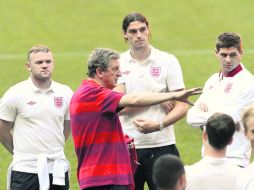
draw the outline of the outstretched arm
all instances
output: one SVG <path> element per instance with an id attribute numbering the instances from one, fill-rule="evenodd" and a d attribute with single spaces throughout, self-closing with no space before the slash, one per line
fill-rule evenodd
<path id="1" fill-rule="evenodd" d="M 145 108 L 143 107 L 126 107 L 120 111 L 119 114 L 120 115 L 129 115 L 138 113 L 144 111 Z M 122 84 L 118 84 L 113 90 L 117 92 L 123 93 L 127 93 L 126 92 L 125 84 L 121 83 Z"/>
<path id="2" fill-rule="evenodd" d="M 7 150 L 12 154 L 13 154 L 13 138 L 11 132 L 11 130 L 13 126 L 13 122 L 11 122 L 0 119 L 0 141 Z"/>
<path id="3" fill-rule="evenodd" d="M 190 104 L 191 105 L 193 105 L 193 103 L 188 100 L 188 97 L 195 95 L 201 94 L 202 92 L 201 88 L 192 88 L 192 89 L 177 91 L 177 92 L 157 93 L 137 93 L 127 94 L 122 97 L 119 103 L 119 107 L 127 107 L 146 106 L 150 106 L 154 105 L 170 100 L 174 100 Z"/>

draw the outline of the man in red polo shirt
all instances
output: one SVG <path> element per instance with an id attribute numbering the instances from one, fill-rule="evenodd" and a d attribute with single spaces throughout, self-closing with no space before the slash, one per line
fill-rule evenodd
<path id="1" fill-rule="evenodd" d="M 120 121 L 119 120 L 118 113 L 122 108 L 130 106 L 145 106 L 157 104 L 170 100 L 176 100 L 190 103 L 187 99 L 190 95 L 200 94 L 200 88 L 168 93 L 151 93 L 125 94 L 116 92 L 112 90 L 116 85 L 117 80 L 121 75 L 119 61 L 119 54 L 111 49 L 101 48 L 96 48 L 88 60 L 88 75 L 89 79 L 82 82 L 81 86 L 77 89 L 72 98 L 70 106 L 71 123 L 72 133 L 74 141 L 76 153 L 78 158 L 78 169 L 77 174 L 79 183 L 81 189 L 91 189 L 122 190 L 134 188 L 133 175 L 131 168 L 129 153 L 124 137 Z"/>

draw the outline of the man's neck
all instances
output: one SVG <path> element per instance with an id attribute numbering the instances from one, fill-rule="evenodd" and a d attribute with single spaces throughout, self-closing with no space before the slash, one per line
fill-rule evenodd
<path id="1" fill-rule="evenodd" d="M 209 157 L 218 158 L 222 158 L 226 156 L 226 148 L 219 150 L 215 149 L 212 147 L 208 145 L 208 146 L 205 147 L 205 151 L 204 155 Z"/>
<path id="2" fill-rule="evenodd" d="M 150 55 L 151 51 L 151 49 L 150 45 L 146 47 L 141 49 L 132 49 L 131 48 L 130 53 L 133 59 L 137 60 L 138 62 L 142 62 L 146 60 Z"/>
<path id="3" fill-rule="evenodd" d="M 223 73 L 223 76 L 228 77 L 232 77 L 239 73 L 242 69 L 242 67 L 240 63 L 238 66 L 231 71 L 229 72 Z"/>
<path id="4" fill-rule="evenodd" d="M 109 88 L 106 86 L 105 85 L 101 79 L 97 76 L 93 77 L 95 78 L 89 78 L 89 80 L 90 80 L 105 88 Z"/>
<path id="5" fill-rule="evenodd" d="M 52 82 L 51 78 L 44 80 L 39 80 L 32 77 L 31 78 L 33 83 L 37 88 L 41 90 L 45 90 L 49 89 L 49 88 L 51 84 L 51 80 Z"/>

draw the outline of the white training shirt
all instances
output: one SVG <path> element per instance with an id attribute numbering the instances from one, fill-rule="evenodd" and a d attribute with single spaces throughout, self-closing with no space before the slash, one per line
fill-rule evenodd
<path id="1" fill-rule="evenodd" d="M 233 118 L 235 122 L 240 122 L 241 113 L 244 107 L 254 103 L 254 79 L 253 75 L 242 66 L 244 68 L 238 73 L 232 77 L 226 77 L 220 78 L 218 72 L 210 77 L 205 84 L 203 92 L 192 108 L 188 111 L 187 118 L 187 123 L 195 127 L 204 126 L 209 117 L 216 112 L 224 113 L 229 115 Z M 249 161 L 250 145 L 244 134 L 243 127 L 240 131 L 236 131 L 234 135 L 232 144 L 227 147 L 226 157 L 230 158 L 229 160 L 238 165 L 245 167 L 248 165 Z M 208 112 L 203 112 L 199 110 L 198 106 L 200 102 L 208 104 Z"/>
<path id="2" fill-rule="evenodd" d="M 118 80 L 118 84 L 125 84 L 126 89 L 126 93 L 143 92 L 151 92 L 155 93 L 172 91 L 185 88 L 183 80 L 182 71 L 179 63 L 175 56 L 151 47 L 151 54 L 145 62 L 141 64 L 132 58 L 129 50 L 121 54 L 120 59 L 120 64 L 122 75 Z M 159 147 L 168 145 L 175 144 L 175 137 L 173 125 L 166 127 L 161 131 L 145 134 L 138 132 L 134 126 L 133 121 L 135 119 L 147 119 L 155 121 L 161 121 L 166 115 L 164 109 L 159 105 L 154 106 L 146 107 L 145 106 L 144 111 L 135 114 L 120 116 L 121 123 L 123 127 L 124 132 L 135 139 L 135 144 L 136 148 L 146 148 Z"/>
<path id="3" fill-rule="evenodd" d="M 254 162 L 252 163 L 248 166 L 248 167 L 244 169 L 242 174 L 238 176 L 240 177 L 238 179 L 237 182 L 237 190 L 253 190 L 254 188 Z"/>
<path id="4" fill-rule="evenodd" d="M 242 171 L 243 169 L 234 165 L 232 165 L 228 162 L 226 158 L 220 158 L 204 157 L 203 159 L 196 163 L 190 166 L 185 166 L 186 178 L 186 190 L 239 190 L 237 189 L 236 188 L 236 180 L 238 176 Z"/>
<path id="5" fill-rule="evenodd" d="M 14 147 L 13 166 L 13 170 L 33 173 L 37 173 L 36 169 L 37 165 L 37 156 L 44 154 L 54 154 L 63 151 L 65 142 L 65 138 L 63 133 L 64 127 L 64 120 L 68 120 L 70 119 L 68 110 L 71 97 L 73 92 L 69 87 L 56 82 L 52 81 L 50 88 L 46 91 L 41 91 L 35 86 L 30 78 L 27 80 L 19 83 L 10 88 L 3 96 L 0 103 L 0 118 L 7 121 L 14 122 L 13 131 L 13 143 Z"/>

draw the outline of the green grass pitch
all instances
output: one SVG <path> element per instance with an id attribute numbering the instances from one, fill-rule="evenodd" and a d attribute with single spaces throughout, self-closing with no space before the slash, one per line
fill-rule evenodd
<path id="1" fill-rule="evenodd" d="M 109 47 L 122 52 L 128 48 L 122 37 L 121 24 L 123 18 L 128 12 L 139 11 L 146 15 L 150 24 L 150 29 L 152 34 L 151 43 L 155 47 L 176 55 L 182 66 L 186 87 L 203 86 L 204 82 L 210 75 L 218 70 L 218 63 L 214 55 L 215 38 L 221 33 L 227 31 L 234 31 L 240 33 L 243 38 L 244 53 L 243 62 L 247 68 L 254 72 L 254 43 L 253 13 L 254 1 L 222 0 L 156 0 L 82 0 L 36 0 L 0 0 L 0 64 L 1 68 L 0 81 L 0 97 L 12 85 L 28 77 L 28 73 L 25 69 L 26 55 L 29 48 L 36 44 L 44 44 L 52 48 L 56 64 L 54 75 L 54 80 L 67 84 L 74 90 L 78 87 L 82 79 L 86 78 L 86 62 L 88 54 L 96 47 Z M 175 125 L 177 144 L 180 151 L 181 157 L 185 164 L 190 164 L 200 160 L 201 133 L 199 129 L 194 129 L 187 125 L 184 118 Z M 76 170 L 77 162 L 71 137 L 66 144 L 65 152 L 71 164 L 71 190 L 79 189 L 76 177 Z M 6 189 L 6 172 L 12 156 L 0 145 L 0 190 Z M 195 101 L 196 97 L 191 99 Z"/>

